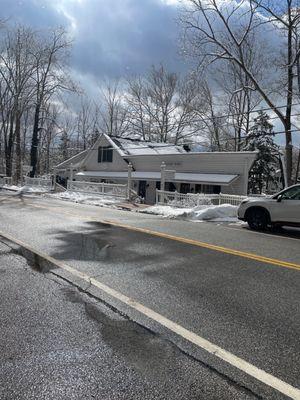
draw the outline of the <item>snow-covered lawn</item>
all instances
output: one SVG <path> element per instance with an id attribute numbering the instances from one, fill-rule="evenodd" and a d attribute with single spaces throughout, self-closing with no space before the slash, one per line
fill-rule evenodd
<path id="1" fill-rule="evenodd" d="M 8 190 L 14 191 L 18 193 L 17 194 L 36 193 L 45 193 L 49 192 L 49 189 L 38 186 L 35 186 L 33 187 L 25 185 L 26 186 L 7 185 L 3 185 L 2 188 Z"/>
<path id="2" fill-rule="evenodd" d="M 236 223 L 238 222 L 237 215 L 237 206 L 226 204 L 221 205 L 202 205 L 192 208 L 178 208 L 167 206 L 156 205 L 141 209 L 136 211 L 149 214 L 160 215 L 166 218 L 175 219 L 183 219 L 193 221 L 231 222 Z M 49 193 L 47 189 L 40 187 L 33 187 L 25 186 L 21 187 L 4 185 L 3 188 L 13 190 L 18 194 L 35 193 L 39 193 L 51 198 L 85 204 L 105 207 L 117 208 L 120 203 L 125 202 L 122 199 L 110 196 L 105 196 L 69 191 L 57 193 Z"/>
<path id="3" fill-rule="evenodd" d="M 65 192 L 64 192 L 48 194 L 47 197 L 79 203 L 83 204 L 101 206 L 110 206 L 114 207 L 114 205 L 119 203 L 122 202 L 122 199 L 114 197 L 108 196 L 95 195 L 91 194 L 75 192 L 67 191 Z"/>
<path id="4" fill-rule="evenodd" d="M 20 186 L 12 185 L 4 185 L 0 187 L 3 189 L 15 191 L 19 191 L 21 188 Z"/>
<path id="5" fill-rule="evenodd" d="M 237 206 L 226 204 L 214 206 L 215 205 L 203 205 L 192 208 L 176 208 L 168 206 L 160 206 L 158 205 L 150 207 L 139 212 L 151 214 L 161 215 L 167 218 L 178 219 L 185 219 L 195 221 L 204 221 L 227 222 L 237 222 Z"/>

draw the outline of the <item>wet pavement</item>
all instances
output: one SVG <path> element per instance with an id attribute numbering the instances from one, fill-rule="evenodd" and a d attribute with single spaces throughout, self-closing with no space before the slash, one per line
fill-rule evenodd
<path id="1" fill-rule="evenodd" d="M 97 399 L 101 400 L 160 399 L 249 399 L 256 398 L 250 392 L 186 355 L 170 342 L 115 312 L 96 300 L 63 281 L 48 274 L 42 274 L 32 269 L 21 256 L 14 254 L 9 247 L 0 243 L 0 330 L 1 334 L 0 349 L 0 398 L 4 400 L 23 400 L 36 399 L 40 400 Z"/>
<path id="2" fill-rule="evenodd" d="M 182 221 L 170 221 L 154 216 L 142 215 L 97 207 L 73 205 L 60 202 L 38 201 L 33 198 L 24 198 L 23 202 L 3 200 L 0 207 L 0 230 L 7 232 L 36 248 L 96 278 L 107 285 L 134 299 L 238 356 L 294 386 L 299 386 L 300 366 L 299 350 L 300 318 L 299 296 L 300 290 L 299 271 L 280 267 L 195 246 L 124 229 L 95 220 L 112 219 L 139 227 L 147 227 L 165 232 L 219 244 L 220 238 L 232 248 L 253 249 L 256 245 L 259 254 L 296 262 L 300 261 L 300 243 L 295 230 L 292 237 L 252 232 L 238 225 L 216 225 L 205 223 L 189 223 Z M 189 381 L 183 392 L 177 388 L 174 392 L 168 387 L 166 393 L 147 398 L 217 399 L 235 398 L 255 394 L 260 398 L 278 399 L 285 398 L 277 392 L 262 385 L 193 347 L 146 321 L 104 296 L 99 296 L 138 323 L 134 342 L 124 347 L 119 335 L 126 331 L 126 337 L 132 337 L 131 327 L 127 329 L 127 324 L 111 324 L 108 319 L 88 305 L 89 312 L 84 313 L 95 322 L 102 323 L 102 339 L 131 363 L 136 360 L 136 369 L 149 374 L 148 379 L 158 380 L 161 375 L 164 382 L 171 380 L 168 371 L 178 380 L 176 360 L 184 355 L 179 348 L 189 355 L 188 359 L 194 361 L 203 367 L 195 383 Z M 209 371 L 216 373 L 216 383 L 224 380 L 235 388 L 245 387 L 251 392 L 228 393 L 208 384 L 208 392 L 199 391 L 197 386 Z M 76 293 L 68 288 L 62 291 L 64 300 L 77 307 L 81 304 Z M 145 340 L 152 331 L 157 333 L 154 340 L 157 352 Z M 165 356 L 160 360 L 161 370 L 155 365 L 158 353 Z M 187 386 L 196 388 L 196 393 L 188 391 Z M 156 344 L 158 336 L 163 344 Z M 167 355 L 162 351 L 168 347 Z M 141 359 L 137 359 L 137 353 L 141 355 Z"/>

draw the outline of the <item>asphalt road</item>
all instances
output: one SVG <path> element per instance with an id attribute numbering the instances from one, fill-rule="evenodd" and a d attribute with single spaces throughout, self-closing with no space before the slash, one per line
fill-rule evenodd
<path id="1" fill-rule="evenodd" d="M 300 386 L 300 355 L 299 350 L 300 316 L 299 297 L 300 289 L 299 270 L 264 262 L 258 256 L 270 257 L 293 263 L 300 263 L 300 239 L 298 230 L 278 235 L 255 233 L 236 225 L 171 221 L 158 217 L 32 197 L 20 198 L 4 195 L 0 199 L 0 230 L 9 234 L 97 279 L 101 282 L 213 343 L 296 388 Z M 132 320 L 150 329 L 163 342 L 160 352 L 172 343 L 177 352 L 173 358 L 166 358 L 158 375 L 166 373 L 169 368 L 177 371 L 176 360 L 181 350 L 201 368 L 199 375 L 192 369 L 188 375 L 197 380 L 184 387 L 185 391 L 166 389 L 162 398 L 201 399 L 226 399 L 250 397 L 277 399 L 285 398 L 280 392 L 260 382 L 171 332 L 116 300 L 100 292 L 94 294 L 126 314 Z M 118 223 L 178 236 L 257 255 L 259 259 L 252 259 L 245 255 L 236 255 L 213 249 L 119 227 Z M 130 398 L 116 388 L 117 397 L 97 397 L 102 398 Z M 145 353 L 140 351 L 142 362 L 147 364 L 150 351 Z M 205 380 L 206 374 L 212 374 L 214 381 Z M 64 307 L 53 307 L 53 313 L 61 311 Z M 141 335 L 139 344 L 143 345 L 147 343 Z M 195 393 L 188 392 L 187 387 L 195 389 Z M 175 384 L 179 380 L 171 373 Z M 47 275 L 39 275 L 45 282 Z M 78 316 L 78 325 L 84 324 Z M 229 386 L 223 390 L 224 384 Z M 135 394 L 133 398 L 140 398 Z"/>
<path id="2" fill-rule="evenodd" d="M 0 350 L 0 398 L 7 400 L 51 399 L 55 400 L 82 399 L 116 400 L 135 399 L 213 399 L 217 398 L 244 399 L 254 399 L 253 395 L 181 352 L 176 346 L 129 320 L 63 281 L 56 278 L 42 275 L 32 269 L 22 257 L 12 253 L 10 247 L 0 244 L 0 285 L 1 303 L 0 326 L 1 333 Z"/>

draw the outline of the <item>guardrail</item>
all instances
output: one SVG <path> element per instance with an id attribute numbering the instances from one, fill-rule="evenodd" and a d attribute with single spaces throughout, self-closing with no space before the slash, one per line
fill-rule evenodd
<path id="1" fill-rule="evenodd" d="M 52 190 L 52 188 L 53 184 L 51 179 L 37 178 L 25 177 L 25 185 L 33 187 L 39 187 L 45 189 Z"/>
<path id="2" fill-rule="evenodd" d="M 12 177 L 0 177 L 0 186 L 8 185 L 12 185 Z"/>
<path id="3" fill-rule="evenodd" d="M 219 205 L 224 204 L 239 205 L 247 196 L 232 195 L 226 194 L 211 194 L 197 193 L 199 194 L 190 193 L 186 194 L 175 192 L 156 190 L 156 204 L 163 205 L 168 205 L 176 207 L 195 207 L 201 205 Z"/>
<path id="4" fill-rule="evenodd" d="M 82 181 L 72 181 L 68 180 L 67 186 L 67 190 L 71 191 L 104 195 L 115 196 L 113 197 L 127 198 L 127 184 L 116 184 L 98 183 Z"/>

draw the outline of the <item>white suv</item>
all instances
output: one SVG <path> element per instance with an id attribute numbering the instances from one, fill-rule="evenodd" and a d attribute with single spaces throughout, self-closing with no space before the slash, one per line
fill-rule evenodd
<path id="1" fill-rule="evenodd" d="M 252 198 L 245 199 L 240 205 L 238 211 L 238 218 L 241 220 L 246 221 L 251 229 L 259 230 L 263 230 L 267 228 L 267 226 L 273 226 L 277 225 L 282 226 L 300 226 L 300 184 L 297 184 L 283 190 L 272 197 Z"/>

